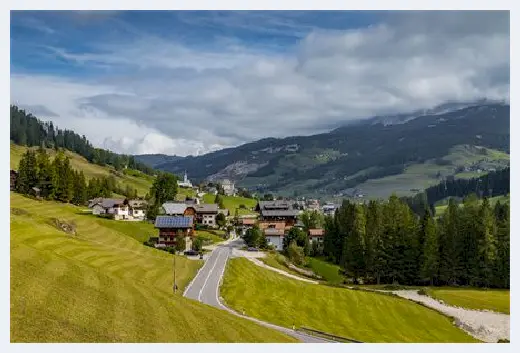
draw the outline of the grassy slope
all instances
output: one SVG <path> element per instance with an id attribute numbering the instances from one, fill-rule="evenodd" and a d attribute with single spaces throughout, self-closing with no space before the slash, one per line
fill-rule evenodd
<path id="1" fill-rule="evenodd" d="M 277 253 L 266 253 L 266 256 L 258 259 L 267 265 L 271 267 L 279 269 L 289 273 L 296 276 L 303 278 L 305 278 L 302 274 L 284 265 L 284 261 L 286 261 L 285 256 L 281 254 Z"/>
<path id="2" fill-rule="evenodd" d="M 436 176 L 438 171 L 443 175 L 453 175 L 457 166 L 469 166 L 482 160 L 487 159 L 490 165 L 502 165 L 509 160 L 509 155 L 500 151 L 490 149 L 486 149 L 487 155 L 480 154 L 474 149 L 468 146 L 455 146 L 448 155 L 442 159 L 451 162 L 451 165 L 442 166 L 438 165 L 433 161 L 428 161 L 422 164 L 415 164 L 406 168 L 404 173 L 377 179 L 371 179 L 355 187 L 360 189 L 370 198 L 385 198 L 389 196 L 394 192 L 400 196 L 414 194 L 409 189 L 422 189 L 438 183 Z M 458 173 L 455 177 L 464 178 L 469 178 L 481 175 L 475 172 Z"/>
<path id="3" fill-rule="evenodd" d="M 254 199 L 236 196 L 227 196 L 221 195 L 223 202 L 225 208 L 229 210 L 231 216 L 235 216 L 235 210 L 238 209 L 238 215 L 250 214 L 254 214 L 255 212 L 248 210 L 251 208 L 255 207 L 258 202 Z M 203 203 L 215 203 L 215 199 L 216 195 L 210 194 L 205 194 L 203 197 Z M 244 204 L 248 209 L 240 209 L 239 206 Z"/>
<path id="4" fill-rule="evenodd" d="M 450 305 L 472 309 L 483 310 L 490 310 L 510 314 L 510 291 L 506 290 L 488 290 L 466 289 L 440 288 L 427 288 L 427 294 L 432 297 L 439 299 Z"/>
<path id="5" fill-rule="evenodd" d="M 11 193 L 11 208 L 16 208 L 18 212 L 11 212 L 11 292 L 11 342 L 280 342 L 293 340 L 286 336 L 202 304 L 184 298 L 180 295 L 202 263 L 177 256 L 176 272 L 179 289 L 177 296 L 172 294 L 172 254 L 146 247 L 138 242 L 149 230 L 149 225 L 104 220 L 80 214 L 80 208 L 52 202 L 39 202 Z M 63 232 L 47 223 L 52 216 L 77 225 L 77 235 L 73 236 Z"/>
<path id="6" fill-rule="evenodd" d="M 221 292 L 227 304 L 240 311 L 245 310 L 246 314 L 270 322 L 287 327 L 295 326 L 304 326 L 334 334 L 366 342 L 476 342 L 473 338 L 452 325 L 450 319 L 434 311 L 406 300 L 375 293 L 309 284 L 287 278 L 276 273 L 256 266 L 245 259 L 231 259 L 224 278 Z"/>
<path id="7" fill-rule="evenodd" d="M 95 177 L 99 177 L 113 175 L 118 183 L 123 186 L 127 185 L 138 190 L 137 191 L 139 196 L 145 196 L 148 192 L 153 182 L 153 178 L 137 171 L 132 171 L 132 175 L 123 174 L 115 175 L 110 171 L 116 171 L 112 168 L 107 166 L 103 167 L 90 163 L 83 157 L 66 150 L 65 154 L 70 157 L 71 164 L 74 169 L 83 171 L 87 180 Z M 28 148 L 11 143 L 10 148 L 10 169 L 18 169 L 20 159 Z M 48 148 L 47 152 L 53 157 L 56 154 L 54 150 Z"/>
<path id="8" fill-rule="evenodd" d="M 311 270 L 315 273 L 320 276 L 326 281 L 332 284 L 343 284 L 344 277 L 339 273 L 340 268 L 338 265 L 332 264 L 323 260 L 318 258 L 308 257 L 307 261 Z"/>
<path id="9" fill-rule="evenodd" d="M 196 233 L 197 237 L 199 237 L 213 244 L 221 242 L 225 240 L 224 236 L 224 232 L 220 231 L 219 233 L 223 235 L 221 236 L 220 236 L 213 234 L 208 231 L 202 230 L 197 230 Z"/>
<path id="10" fill-rule="evenodd" d="M 500 201 L 500 203 L 510 202 L 510 195 L 506 196 L 498 196 L 490 198 L 489 199 L 490 204 L 492 207 L 497 203 L 495 202 Z M 447 208 L 447 204 L 441 204 L 436 206 L 435 205 L 435 209 L 436 215 L 437 217 L 442 215 L 446 210 Z M 480 204 L 483 200 L 479 200 Z"/>

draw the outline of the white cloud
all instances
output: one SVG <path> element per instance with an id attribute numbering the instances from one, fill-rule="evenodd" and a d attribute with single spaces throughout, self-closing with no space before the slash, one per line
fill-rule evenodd
<path id="1" fill-rule="evenodd" d="M 101 47 L 98 53 L 71 54 L 59 48 L 53 52 L 61 58 L 80 66 L 103 65 L 127 70 L 126 74 L 71 81 L 58 77 L 30 75 L 11 75 L 11 93 L 13 102 L 44 107 L 60 116 L 54 119 L 58 125 L 76 130 L 94 142 L 119 152 L 140 153 L 197 154 L 265 137 L 277 137 L 316 133 L 353 119 L 426 108 L 452 100 L 467 100 L 483 98 L 509 99 L 509 15 L 494 14 L 433 14 L 401 15 L 390 17 L 387 24 L 349 31 L 316 31 L 309 34 L 292 50 L 282 53 L 260 53 L 233 43 L 232 49 L 206 50 L 189 48 L 157 38 Z"/>

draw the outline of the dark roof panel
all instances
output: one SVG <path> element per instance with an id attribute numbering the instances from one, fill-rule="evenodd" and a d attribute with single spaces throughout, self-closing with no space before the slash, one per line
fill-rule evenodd
<path id="1" fill-rule="evenodd" d="M 193 217 L 189 216 L 157 216 L 155 223 L 155 228 L 191 228 L 193 225 Z"/>

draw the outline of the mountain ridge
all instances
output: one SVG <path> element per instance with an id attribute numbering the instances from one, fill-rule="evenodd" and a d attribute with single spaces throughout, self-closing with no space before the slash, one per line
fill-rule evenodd
<path id="1" fill-rule="evenodd" d="M 286 193 L 297 184 L 315 182 L 311 188 L 316 188 L 317 184 L 325 185 L 324 193 L 332 195 L 344 187 L 337 183 L 337 179 L 353 177 L 360 172 L 364 178 L 373 179 L 402 173 L 407 166 L 448 155 L 451 148 L 458 145 L 480 146 L 509 153 L 509 104 L 498 102 L 482 102 L 463 106 L 459 103 L 428 111 L 426 115 L 419 116 L 398 124 L 357 124 L 340 127 L 329 132 L 307 136 L 293 136 L 279 139 L 267 138 L 199 156 L 189 156 L 155 165 L 155 168 L 176 173 L 187 171 L 193 181 L 197 181 L 227 178 L 235 180 L 237 184 L 261 192 L 268 191 Z M 446 111 L 438 111 L 442 108 Z"/>

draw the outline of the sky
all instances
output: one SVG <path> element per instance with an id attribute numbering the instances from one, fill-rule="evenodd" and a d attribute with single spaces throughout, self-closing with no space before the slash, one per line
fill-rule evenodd
<path id="1" fill-rule="evenodd" d="M 503 11 L 237 11 L 11 11 L 11 101 L 44 121 L 51 120 L 57 125 L 85 135 L 96 146 L 127 154 L 161 153 L 180 156 L 197 155 L 267 137 L 281 137 L 322 133 L 354 120 L 429 108 L 448 102 L 487 99 L 509 100 L 509 12 Z"/>

